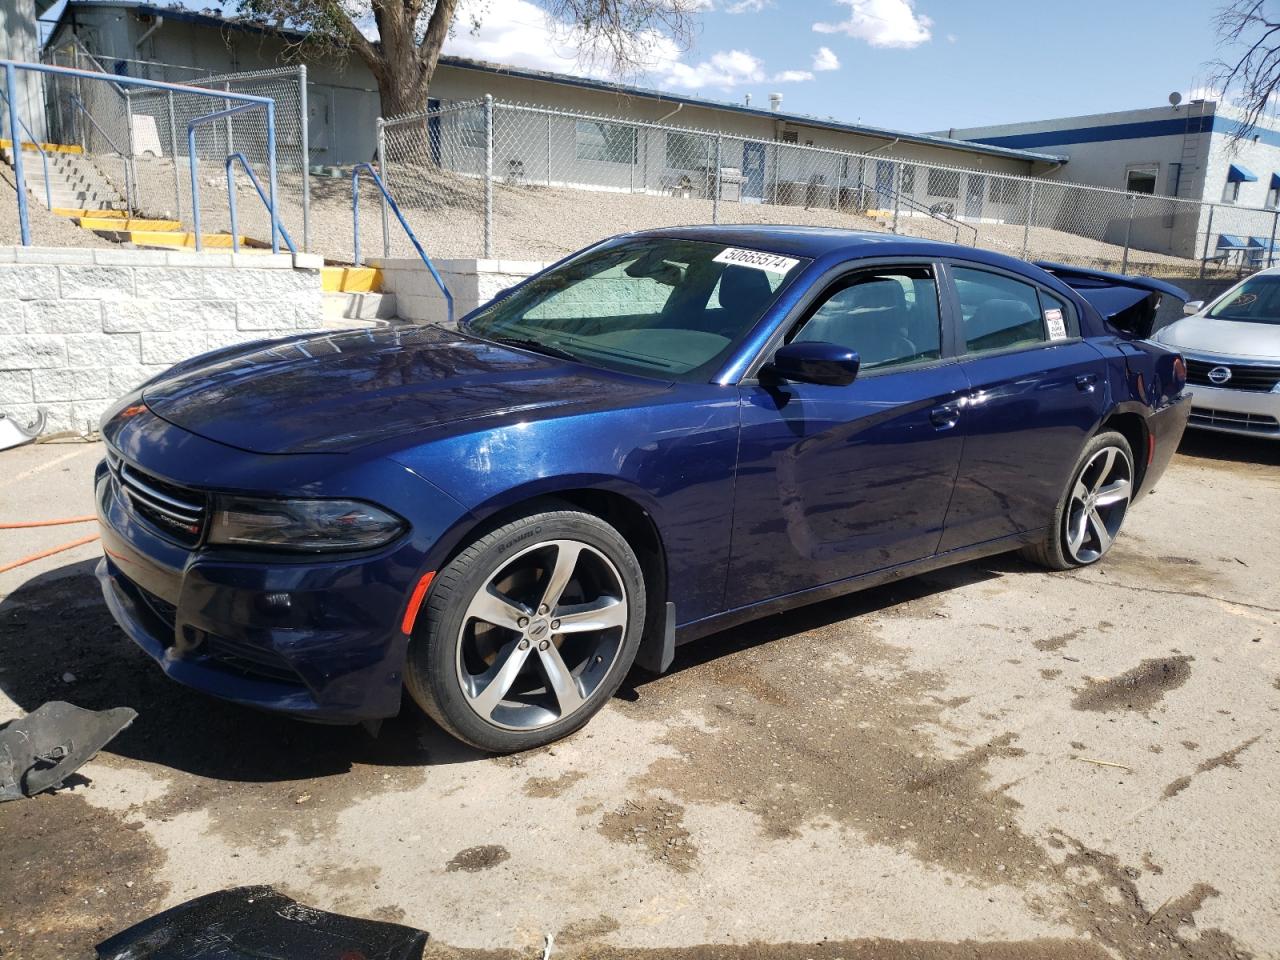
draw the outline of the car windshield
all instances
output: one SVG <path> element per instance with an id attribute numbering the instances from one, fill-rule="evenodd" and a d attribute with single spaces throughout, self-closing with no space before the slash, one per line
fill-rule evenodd
<path id="1" fill-rule="evenodd" d="M 809 260 L 727 246 L 719 243 L 670 238 L 647 238 L 624 241 L 588 252 L 536 278 L 515 293 L 471 315 L 466 326 L 478 336 L 592 364 L 665 379 L 693 381 L 708 379 Z"/>
<path id="2" fill-rule="evenodd" d="M 1212 308 L 1208 316 L 1218 319 L 1245 322 L 1280 324 L 1280 274 L 1255 275 Z"/>

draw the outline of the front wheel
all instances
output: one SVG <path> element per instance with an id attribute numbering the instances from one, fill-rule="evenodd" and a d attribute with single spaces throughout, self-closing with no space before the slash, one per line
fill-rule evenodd
<path id="1" fill-rule="evenodd" d="M 647 596 L 640 566 L 632 548 L 610 525 L 590 514 L 572 510 L 554 510 L 513 521 L 476 540 L 436 576 L 421 624 L 410 645 L 405 681 L 413 698 L 442 728 L 476 747 L 501 754 L 529 749 L 560 739 L 584 725 L 614 694 L 634 659 L 643 631 Z"/>
<path id="2" fill-rule="evenodd" d="M 1118 432 L 1108 431 L 1095 436 L 1085 447 L 1055 512 L 1052 524 L 1044 541 L 1024 548 L 1023 553 L 1030 559 L 1051 569 L 1063 570 L 1090 565 L 1106 554 L 1119 534 L 1136 488 L 1136 477 L 1132 451 L 1126 438 Z"/>

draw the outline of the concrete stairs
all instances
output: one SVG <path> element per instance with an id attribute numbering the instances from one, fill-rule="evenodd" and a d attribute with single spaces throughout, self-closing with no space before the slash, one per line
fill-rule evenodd
<path id="1" fill-rule="evenodd" d="M 42 144 L 48 157 L 48 193 L 46 192 L 45 167 L 42 157 L 33 145 L 24 144 L 23 155 L 24 180 L 30 196 L 36 202 L 43 205 L 51 194 L 53 207 L 83 210 L 118 210 L 125 206 L 125 200 L 90 159 L 77 148 L 54 144 Z M 13 148 L 6 142 L 0 153 L 11 167 L 14 163 Z"/>
<path id="2" fill-rule="evenodd" d="M 384 326 L 403 322 L 398 318 L 395 294 L 382 292 L 382 270 L 366 267 L 333 267 L 322 269 L 323 305 L 325 326 L 333 329 Z"/>

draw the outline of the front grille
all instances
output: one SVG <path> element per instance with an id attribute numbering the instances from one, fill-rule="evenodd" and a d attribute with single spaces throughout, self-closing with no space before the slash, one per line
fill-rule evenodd
<path id="1" fill-rule="evenodd" d="M 1214 387 L 1221 389 L 1231 389 L 1255 392 L 1271 392 L 1280 381 L 1280 366 L 1272 366 L 1200 360 L 1187 357 L 1185 360 L 1187 368 L 1187 379 L 1189 384 Z M 1226 380 L 1222 380 L 1220 372 L 1218 382 L 1210 377 L 1210 371 L 1225 370 L 1230 374 Z"/>
<path id="2" fill-rule="evenodd" d="M 108 452 L 107 461 L 121 494 L 133 513 L 143 519 L 167 537 L 183 545 L 192 546 L 198 542 L 203 531 L 207 513 L 207 498 L 198 492 L 164 481 L 126 462 L 113 452 Z"/>
<path id="3" fill-rule="evenodd" d="M 1280 434 L 1280 421 L 1275 417 L 1266 415 L 1192 407 L 1189 419 L 1190 424 L 1195 425 L 1263 434 Z"/>

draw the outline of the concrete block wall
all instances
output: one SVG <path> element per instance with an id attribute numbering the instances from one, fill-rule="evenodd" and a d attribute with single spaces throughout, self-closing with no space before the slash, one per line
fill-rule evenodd
<path id="1" fill-rule="evenodd" d="M 0 247 L 0 411 L 24 424 L 34 421 L 40 408 L 47 412 L 46 433 L 96 431 L 102 412 L 121 395 L 180 360 L 229 345 L 322 328 L 321 258 L 314 256 L 117 250 Z"/>
<path id="2" fill-rule="evenodd" d="M 452 259 L 432 261 L 454 297 L 454 318 L 458 319 L 494 297 L 498 292 L 525 279 L 549 265 L 541 261 L 517 261 L 482 259 Z M 383 271 L 382 291 L 395 294 L 398 317 L 418 323 L 445 323 L 447 319 L 446 301 L 422 261 L 416 258 L 369 260 Z"/>

